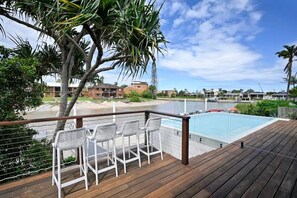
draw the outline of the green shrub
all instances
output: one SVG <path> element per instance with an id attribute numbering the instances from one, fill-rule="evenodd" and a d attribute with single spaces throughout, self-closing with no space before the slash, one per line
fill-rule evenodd
<path id="1" fill-rule="evenodd" d="M 248 104 L 242 103 L 244 104 L 238 104 L 235 106 L 239 111 L 241 114 L 256 115 L 257 115 L 257 106 L 254 104 Z"/>
<path id="2" fill-rule="evenodd" d="M 140 98 L 138 96 L 134 96 L 130 98 L 130 102 L 141 102 Z"/>
<path id="3" fill-rule="evenodd" d="M 145 98 L 153 98 L 152 92 L 150 91 L 145 91 L 142 93 L 142 97 Z"/>
<path id="4" fill-rule="evenodd" d="M 255 104 L 237 104 L 236 107 L 242 114 L 254 115 L 265 116 L 273 117 L 277 117 L 278 107 L 286 107 L 290 106 L 288 101 L 280 100 L 263 100 L 261 101 L 260 101 Z"/>
<path id="5" fill-rule="evenodd" d="M 130 90 L 132 91 L 127 95 L 132 98 L 133 97 L 141 97 L 141 93 L 140 95 L 137 91 L 134 90 Z"/>
<path id="6" fill-rule="evenodd" d="M 70 156 L 63 160 L 63 161 L 66 165 L 68 165 L 76 163 L 76 157 L 74 156 Z"/>

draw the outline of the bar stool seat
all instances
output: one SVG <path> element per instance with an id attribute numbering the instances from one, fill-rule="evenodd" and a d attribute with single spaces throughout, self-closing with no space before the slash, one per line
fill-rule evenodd
<path id="1" fill-rule="evenodd" d="M 52 185 L 56 184 L 58 189 L 58 197 L 60 198 L 61 196 L 61 189 L 65 187 L 79 182 L 84 180 L 85 182 L 85 187 L 87 191 L 88 189 L 88 185 L 87 176 L 88 168 L 87 170 L 85 149 L 86 135 L 89 129 L 83 128 L 77 128 L 79 129 L 74 129 L 58 131 L 53 144 L 52 143 L 53 149 L 52 172 Z M 80 169 L 80 173 L 81 177 L 62 183 L 61 178 L 61 152 L 65 150 L 70 150 L 73 149 L 79 149 L 79 156 L 83 155 L 82 158 L 80 156 L 79 158 L 80 166 L 79 164 Z M 57 160 L 57 171 L 56 168 L 56 158 Z M 83 177 L 82 175 L 83 172 Z"/>
<path id="2" fill-rule="evenodd" d="M 116 177 L 118 177 L 117 160 L 115 156 L 116 156 L 116 148 L 115 144 L 116 128 L 117 128 L 115 123 L 106 123 L 108 124 L 103 124 L 97 125 L 90 136 L 88 136 L 87 147 L 89 152 L 89 146 L 90 142 L 94 144 L 94 152 L 95 164 L 95 168 L 89 163 L 89 159 L 87 162 L 87 164 L 91 171 L 95 173 L 96 179 L 96 185 L 98 185 L 98 175 L 101 173 L 108 171 L 112 169 L 115 169 Z M 103 143 L 106 143 L 107 145 L 106 160 L 107 158 L 107 167 L 99 169 L 98 168 L 98 156 L 97 147 L 99 143 L 101 143 L 103 147 Z M 110 152 L 109 145 L 110 141 L 112 141 L 112 154 L 110 157 Z M 90 157 L 88 153 L 87 155 L 87 160 Z M 112 165 L 109 165 L 111 161 Z"/>
<path id="3" fill-rule="evenodd" d="M 141 167 L 140 149 L 139 146 L 139 120 L 135 120 L 131 121 L 125 121 L 120 131 L 117 132 L 117 136 L 118 135 L 122 137 L 122 143 L 123 159 L 117 157 L 117 160 L 123 164 L 124 166 L 124 173 L 126 173 L 126 164 L 137 160 L 139 161 L 139 167 Z M 130 149 L 130 137 L 135 135 L 136 137 L 136 145 L 137 149 L 136 153 Z M 128 158 L 130 159 L 126 159 L 125 152 L 126 151 L 125 140 L 126 137 L 128 137 L 129 142 L 128 149 L 127 149 L 129 153 L 128 154 Z M 130 155 L 131 153 L 134 157 L 131 158 Z"/>
<path id="4" fill-rule="evenodd" d="M 140 151 L 142 153 L 148 156 L 148 164 L 150 164 L 150 156 L 153 155 L 161 153 L 161 158 L 163 161 L 163 156 L 162 147 L 160 130 L 161 124 L 161 118 L 151 118 L 147 120 L 145 127 L 139 128 L 145 131 L 147 145 L 146 143 L 146 151 L 141 148 Z M 153 141 L 152 133 L 156 133 L 154 132 L 158 133 L 159 139 L 159 148 L 157 151 L 153 151 L 153 144 L 152 139 Z M 150 152 L 150 146 L 152 150 Z"/>

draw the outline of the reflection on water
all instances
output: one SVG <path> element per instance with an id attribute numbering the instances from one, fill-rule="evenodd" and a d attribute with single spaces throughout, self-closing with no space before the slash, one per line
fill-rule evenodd
<path id="1" fill-rule="evenodd" d="M 118 112 L 122 111 L 145 110 L 152 110 L 157 111 L 177 114 L 185 112 L 184 111 L 184 102 L 182 101 L 170 101 L 170 102 L 152 106 L 129 107 L 116 107 L 116 111 Z M 50 110 L 46 109 L 39 109 L 41 110 L 31 112 L 26 115 L 25 118 L 30 119 L 38 118 L 55 117 L 57 116 L 57 111 Z M 203 101 L 187 101 L 186 108 L 186 113 L 195 112 L 200 110 L 204 111 L 205 109 L 205 102 Z M 229 108 L 233 107 L 237 104 L 233 102 L 208 102 L 207 105 L 207 109 L 219 109 L 226 110 Z M 92 109 L 85 108 L 85 109 L 80 110 L 82 109 L 77 110 L 77 115 L 92 114 L 112 113 L 112 108 Z M 73 111 L 72 110 L 71 115 L 73 115 Z"/>

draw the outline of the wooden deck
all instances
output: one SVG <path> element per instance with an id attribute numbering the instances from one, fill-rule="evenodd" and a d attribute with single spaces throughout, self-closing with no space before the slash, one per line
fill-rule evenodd
<path id="1" fill-rule="evenodd" d="M 188 166 L 182 165 L 180 161 L 166 154 L 164 160 L 161 162 L 159 155 L 153 158 L 152 164 L 148 165 L 146 159 L 143 159 L 143 165 L 140 169 L 136 163 L 129 165 L 126 175 L 123 172 L 122 165 L 120 175 L 116 178 L 113 171 L 107 173 L 100 176 L 99 186 L 95 185 L 93 173 L 89 172 L 89 178 L 90 186 L 88 191 L 84 190 L 83 182 L 74 186 L 66 188 L 63 192 L 66 197 L 297 197 L 297 121 L 278 121 L 273 124 L 262 129 L 236 142 L 225 147 L 190 159 L 190 163 Z M 56 187 L 51 185 L 51 172 L 13 182 L 0 186 L 0 197 L 57 197 L 57 192 Z M 240 141 L 244 141 L 245 148 L 240 148 Z"/>

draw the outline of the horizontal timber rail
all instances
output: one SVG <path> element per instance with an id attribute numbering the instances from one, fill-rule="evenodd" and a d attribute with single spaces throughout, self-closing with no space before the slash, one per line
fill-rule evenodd
<path id="1" fill-rule="evenodd" d="M 160 115 L 177 118 L 182 119 L 182 146 L 181 144 L 182 154 L 181 158 L 182 160 L 182 164 L 187 165 L 189 160 L 189 122 L 190 116 L 187 116 L 174 114 L 162 112 L 148 110 L 144 111 L 140 111 L 127 111 L 111 113 L 95 114 L 80 115 L 76 116 L 54 117 L 47 118 L 33 119 L 22 120 L 12 121 L 4 121 L 0 122 L 0 127 L 3 126 L 8 126 L 24 124 L 36 123 L 43 122 L 54 121 L 65 120 L 76 119 L 76 128 L 83 127 L 83 119 L 86 118 L 98 117 L 109 116 L 117 115 L 132 114 L 138 114 L 144 113 L 145 115 L 145 121 L 149 120 L 150 114 L 155 114 Z"/>

